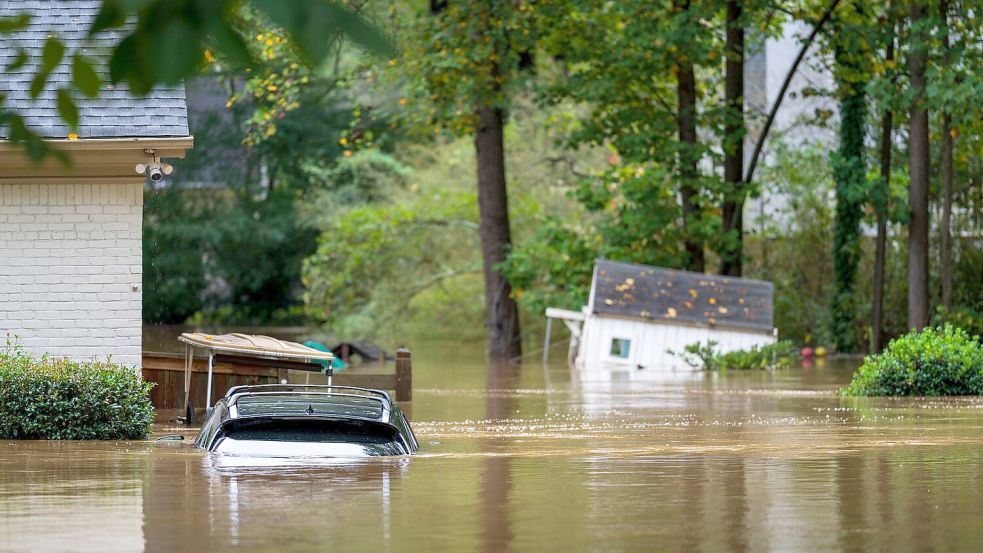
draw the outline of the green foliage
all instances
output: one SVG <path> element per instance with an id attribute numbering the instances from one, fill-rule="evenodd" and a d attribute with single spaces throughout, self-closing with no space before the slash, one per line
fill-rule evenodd
<path id="1" fill-rule="evenodd" d="M 935 321 L 944 322 L 964 330 L 972 335 L 983 336 L 983 281 L 980 277 L 983 273 L 983 250 L 967 246 L 961 253 L 954 272 L 954 304 L 952 308 L 947 310 L 942 306 L 938 306 Z"/>
<path id="2" fill-rule="evenodd" d="M 795 351 L 791 341 L 785 340 L 763 346 L 753 346 L 747 350 L 738 350 L 722 354 L 716 364 L 722 369 L 741 370 L 766 370 L 788 368 L 792 359 L 795 355 Z"/>
<path id="3" fill-rule="evenodd" d="M 978 336 L 983 336 L 983 312 L 974 309 L 966 306 L 958 306 L 948 309 L 940 305 L 936 310 L 935 321 L 942 322 L 963 330 L 972 335 Z"/>
<path id="4" fill-rule="evenodd" d="M 144 381 L 137 370 L 106 362 L 78 362 L 44 356 L 39 359 L 29 356 L 8 340 L 7 346 L 0 348 L 0 439 L 130 440 L 148 438 L 155 413 L 148 397 L 153 384 Z"/>
<path id="5" fill-rule="evenodd" d="M 777 205 L 769 205 L 766 212 L 756 219 L 746 246 L 749 262 L 745 270 L 747 276 L 772 281 L 775 287 L 775 325 L 783 337 L 802 343 L 829 343 L 830 313 L 833 292 L 832 273 L 832 210 L 828 199 L 833 186 L 826 150 L 820 146 L 805 144 L 796 150 L 781 146 L 775 153 L 772 163 L 761 169 L 762 186 L 790 200 Z"/>
<path id="6" fill-rule="evenodd" d="M 144 243 L 144 320 L 150 322 L 179 323 L 196 313 L 197 321 L 236 324 L 296 323 L 299 316 L 290 307 L 298 305 L 301 260 L 314 250 L 315 231 L 303 223 L 293 194 L 289 190 L 275 189 L 264 198 L 257 198 L 246 190 L 173 190 L 146 192 Z"/>
<path id="7" fill-rule="evenodd" d="M 400 148 L 398 159 L 373 150 L 360 150 L 338 161 L 337 180 L 312 181 L 311 188 L 323 188 L 303 211 L 306 218 L 314 221 L 321 233 L 318 251 L 305 265 L 306 309 L 312 319 L 326 323 L 331 331 L 356 337 L 397 338 L 418 332 L 455 339 L 482 338 L 483 286 L 475 187 L 475 149 L 469 138 L 447 140 L 443 136 L 434 141 Z M 522 272 L 522 285 L 512 289 L 523 307 L 534 309 L 530 320 L 541 321 L 539 307 L 561 294 L 568 301 L 582 301 L 584 297 L 558 279 L 552 281 L 535 267 L 545 255 L 559 268 L 567 249 L 567 243 L 554 243 L 548 221 L 555 221 L 554 231 L 573 240 L 592 226 L 577 202 L 566 194 L 577 185 L 576 173 L 589 170 L 604 159 L 600 152 L 585 149 L 573 162 L 555 144 L 557 120 L 570 121 L 575 114 L 565 108 L 539 109 L 523 96 L 514 99 L 513 112 L 504 134 L 510 182 L 509 206 L 514 238 L 530 245 L 523 252 L 531 257 L 505 264 L 511 278 Z M 579 282 L 590 281 L 592 254 L 584 249 L 568 273 Z M 372 197 L 334 192 L 334 185 L 345 191 L 350 178 L 359 180 Z M 583 221 L 582 227 L 560 221 Z"/>
<path id="8" fill-rule="evenodd" d="M 309 186 L 316 196 L 313 207 L 329 218 L 334 216 L 333 210 L 365 203 L 384 202 L 391 193 L 405 187 L 411 172 L 409 168 L 393 157 L 376 149 L 360 150 L 349 156 L 342 156 L 333 167 L 312 163 L 304 166 L 304 171 L 309 180 Z"/>
<path id="9" fill-rule="evenodd" d="M 689 366 L 697 369 L 711 371 L 719 369 L 719 355 L 716 350 L 718 342 L 708 339 L 705 343 L 701 342 L 690 344 L 684 347 L 683 351 L 679 352 L 671 350 L 665 350 L 671 355 L 678 357 Z"/>
<path id="10" fill-rule="evenodd" d="M 202 303 L 201 295 L 206 286 L 205 253 L 203 246 L 210 241 L 213 232 L 208 226 L 213 217 L 213 209 L 209 202 L 189 201 L 188 194 L 176 189 L 144 192 L 143 268 L 143 321 L 158 323 L 182 323 L 200 308 Z"/>
<path id="11" fill-rule="evenodd" d="M 327 322 L 334 331 L 360 337 L 375 337 L 405 323 L 414 316 L 413 300 L 434 289 L 445 288 L 461 278 L 478 275 L 480 266 L 468 252 L 477 251 L 478 241 L 474 192 L 433 188 L 414 200 L 390 204 L 357 206 L 335 212 L 322 229 L 315 253 L 304 262 L 303 273 L 307 311 L 316 320 Z"/>
<path id="12" fill-rule="evenodd" d="M 537 3 L 526 0 L 492 0 L 478 2 L 452 1 L 434 12 L 421 6 L 399 10 L 395 32 L 404 46 L 401 58 L 392 61 L 389 76 L 401 85 L 403 96 L 397 113 L 419 134 L 432 137 L 434 130 L 443 129 L 456 136 L 472 135 L 476 124 L 476 107 L 481 106 L 509 109 L 512 96 L 525 85 L 522 71 L 523 56 L 535 52 Z"/>
<path id="13" fill-rule="evenodd" d="M 913 331 L 890 342 L 881 354 L 868 356 L 855 374 L 851 383 L 844 391 L 844 395 L 865 396 L 917 396 L 978 395 L 983 394 L 983 344 L 963 330 L 947 325 L 940 327 Z"/>
<path id="14" fill-rule="evenodd" d="M 512 285 L 522 305 L 534 313 L 543 314 L 547 307 L 559 307 L 577 310 L 584 303 L 589 291 L 594 259 L 601 257 L 586 230 L 567 224 L 557 216 L 545 216 L 532 235 L 515 247 L 502 266 L 502 270 Z"/>
<path id="15" fill-rule="evenodd" d="M 106 67 L 95 70 L 78 61 L 83 50 L 69 51 L 57 36 L 50 36 L 43 47 L 41 64 L 31 83 L 31 96 L 37 99 L 51 74 L 67 56 L 73 57 L 72 89 L 59 91 L 58 104 L 60 116 L 73 129 L 78 122 L 73 90 L 78 90 L 91 97 L 99 88 L 106 68 L 112 84 L 124 83 L 135 95 L 145 95 L 158 84 L 178 84 L 219 56 L 232 66 L 241 68 L 257 61 L 241 35 L 248 13 L 258 13 L 283 30 L 296 54 L 310 66 L 319 66 L 342 36 L 371 51 L 389 57 L 396 53 L 391 43 L 381 32 L 352 9 L 332 0 L 281 1 L 277 0 L 220 0 L 209 2 L 198 0 L 146 0 L 141 1 L 105 0 L 87 32 L 90 37 L 108 30 L 119 31 L 123 38 L 112 48 Z M 21 115 L 4 109 L 0 97 L 0 126 L 8 126 L 10 142 L 24 145 L 30 157 L 38 161 L 55 151 L 44 143 L 35 132 L 27 128 Z M 0 26 L 0 32 L 14 32 L 30 23 L 29 15 L 4 20 Z M 159 63 L 160 52 L 167 52 L 168 63 Z"/>
<path id="16" fill-rule="evenodd" d="M 685 346 L 682 352 L 666 351 L 672 355 L 679 357 L 687 364 L 696 369 L 711 371 L 722 370 L 771 370 L 789 367 L 791 358 L 796 355 L 791 341 L 784 340 L 762 346 L 755 345 L 746 350 L 736 350 L 728 352 L 719 352 L 717 348 L 718 342 L 711 340 L 705 342 L 699 342 Z"/>
<path id="17" fill-rule="evenodd" d="M 973 246 L 973 242 L 968 242 L 960 255 L 955 267 L 954 284 L 954 300 L 956 304 L 978 312 L 983 312 L 983 269 L 983 249 Z"/>
<path id="18" fill-rule="evenodd" d="M 229 304 L 236 308 L 238 322 L 260 324 L 276 320 L 278 312 L 295 304 L 299 299 L 296 287 L 300 280 L 301 261 L 314 249 L 315 230 L 299 221 L 296 199 L 291 191 L 279 188 L 270 191 L 266 198 L 261 199 L 240 192 L 212 224 L 215 231 L 215 241 L 210 255 L 214 260 L 215 274 L 228 286 L 225 292 L 214 296 L 213 305 Z"/>

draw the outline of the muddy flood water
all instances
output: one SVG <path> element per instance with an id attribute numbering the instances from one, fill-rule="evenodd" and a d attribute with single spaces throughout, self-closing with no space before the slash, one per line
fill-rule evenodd
<path id="1" fill-rule="evenodd" d="M 534 360 L 519 369 L 489 375 L 478 345 L 434 344 L 414 347 L 414 400 L 409 410 L 422 452 L 411 458 L 288 464 L 210 456 L 181 443 L 0 442 L 0 551 L 32 552 L 389 551 L 977 551 L 983 549 L 983 403 L 980 399 L 910 400 L 840 398 L 835 390 L 848 382 L 855 362 L 829 363 L 774 372 L 746 374 L 575 372 L 564 367 L 560 350 L 549 370 Z M 162 425 L 159 434 L 183 430 Z"/>

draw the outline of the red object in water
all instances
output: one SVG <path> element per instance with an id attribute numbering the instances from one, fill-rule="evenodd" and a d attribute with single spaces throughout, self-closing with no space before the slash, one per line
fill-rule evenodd
<path id="1" fill-rule="evenodd" d="M 803 347 L 800 353 L 801 353 L 802 357 L 805 358 L 811 358 L 813 355 L 813 349 L 809 347 Z"/>

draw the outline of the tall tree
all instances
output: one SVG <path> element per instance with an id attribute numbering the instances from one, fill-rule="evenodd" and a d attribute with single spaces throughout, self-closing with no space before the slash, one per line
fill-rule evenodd
<path id="1" fill-rule="evenodd" d="M 744 172 L 744 139 L 746 133 L 744 115 L 744 69 L 745 35 L 743 16 L 743 0 L 726 0 L 725 82 L 724 147 L 724 165 L 725 197 L 722 209 L 723 229 L 728 238 L 733 234 L 733 242 L 729 241 L 722 255 L 721 274 L 741 277 L 743 268 L 743 215 L 744 197 L 742 193 Z"/>
<path id="2" fill-rule="evenodd" d="M 893 112 L 889 106 L 884 112 L 881 119 L 881 132 L 879 148 L 880 179 L 874 183 L 871 196 L 876 216 L 875 259 L 874 264 L 871 323 L 871 335 L 870 352 L 875 353 L 881 352 L 882 340 L 884 281 L 886 261 L 888 202 L 890 191 L 890 181 L 892 150 Z M 894 22 L 890 24 L 889 37 L 885 52 L 886 65 L 893 65 L 895 49 Z M 892 78 L 892 84 L 897 80 Z M 894 71 L 891 75 L 896 76 Z"/>
<path id="3" fill-rule="evenodd" d="M 834 223 L 834 247 L 833 252 L 835 287 L 832 313 L 833 337 L 838 350 L 848 352 L 856 348 L 855 333 L 852 327 L 854 318 L 854 291 L 860 252 L 860 223 L 863 216 L 863 207 L 867 197 L 866 170 L 864 159 L 866 120 L 866 96 L 864 87 L 866 76 L 863 69 L 867 64 L 860 32 L 853 24 L 839 25 L 835 40 L 835 75 L 839 98 L 839 148 L 833 159 L 833 171 L 836 187 L 836 209 Z M 851 12 L 843 17 L 859 15 Z"/>
<path id="4" fill-rule="evenodd" d="M 949 106 L 943 104 L 942 111 L 942 120 L 940 132 L 940 166 L 943 206 L 940 227 L 940 272 L 942 305 L 947 309 L 951 308 L 953 291 L 953 248 L 951 230 L 954 184 L 952 115 Z M 948 21 L 948 0 L 939 0 L 939 21 L 941 26 L 942 58 L 943 70 L 949 70 L 952 63 L 950 51 Z"/>
<path id="5" fill-rule="evenodd" d="M 476 151 L 479 218 L 485 288 L 486 324 L 488 335 L 488 355 L 497 359 L 512 359 L 521 356 L 521 338 L 517 306 L 512 296 L 512 285 L 501 272 L 499 265 L 504 262 L 511 243 L 504 151 L 504 110 L 500 107 L 480 104 L 476 107 L 477 125 L 474 139 Z"/>
<path id="6" fill-rule="evenodd" d="M 911 28 L 908 61 L 911 88 L 913 94 L 909 109 L 909 168 L 910 172 L 909 198 L 908 267 L 908 328 L 920 329 L 927 325 L 929 318 L 928 271 L 929 257 L 929 214 L 928 207 L 929 185 L 929 121 L 925 95 L 926 85 L 926 69 L 928 58 L 928 35 L 930 20 L 927 16 L 925 1 L 913 0 L 910 5 L 909 14 Z"/>
<path id="7" fill-rule="evenodd" d="M 718 250 L 720 236 L 719 211 L 708 209 L 719 193 L 720 178 L 701 171 L 699 163 L 712 149 L 697 130 L 714 126 L 718 112 L 700 91 L 713 89 L 702 78 L 720 65 L 722 46 L 720 37 L 706 30 L 719 14 L 717 3 L 683 0 L 662 0 L 658 2 L 605 2 L 601 0 L 557 0 L 543 3 L 549 7 L 543 28 L 545 52 L 563 59 L 566 72 L 553 74 L 543 89 L 545 101 L 559 106 L 572 100 L 587 109 L 570 133 L 568 142 L 572 147 L 604 145 L 612 150 L 607 170 L 584 182 L 577 196 L 589 210 L 598 214 L 594 228 L 601 239 L 593 242 L 607 255 L 624 260 L 701 271 L 705 270 L 705 249 Z"/>
<path id="8" fill-rule="evenodd" d="M 684 51 L 679 53 L 675 69 L 677 105 L 676 115 L 680 145 L 679 152 L 679 174 L 684 226 L 690 227 L 699 216 L 700 207 L 699 200 L 698 162 L 701 154 L 697 139 L 697 91 L 694 65 L 690 52 Z M 704 272 L 705 267 L 703 242 L 696 234 L 687 232 L 684 244 L 687 255 L 687 269 L 697 272 Z M 674 0 L 673 7 L 675 12 L 686 19 L 685 26 L 692 29 L 690 0 Z"/>
<path id="9" fill-rule="evenodd" d="M 499 269 L 511 247 L 504 145 L 504 129 L 513 89 L 519 81 L 523 55 L 532 49 L 530 6 L 505 0 L 431 1 L 425 15 L 407 18 L 413 23 L 405 31 L 407 49 L 403 58 L 392 63 L 402 68 L 406 93 L 413 97 L 400 102 L 411 105 L 415 126 L 431 131 L 443 129 L 455 135 L 473 137 L 476 155 L 479 220 L 484 276 L 488 356 L 500 360 L 515 359 L 521 355 L 521 339 L 518 312 L 509 281 Z"/>

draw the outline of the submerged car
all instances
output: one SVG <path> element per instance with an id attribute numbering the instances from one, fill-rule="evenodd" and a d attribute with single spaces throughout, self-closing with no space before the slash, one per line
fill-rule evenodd
<path id="1" fill-rule="evenodd" d="M 195 441 L 195 446 L 213 452 L 238 456 L 263 457 L 350 457 L 410 455 L 418 450 L 418 444 L 407 419 L 385 391 L 364 388 L 324 385 L 267 385 L 234 386 L 210 411 Z"/>

